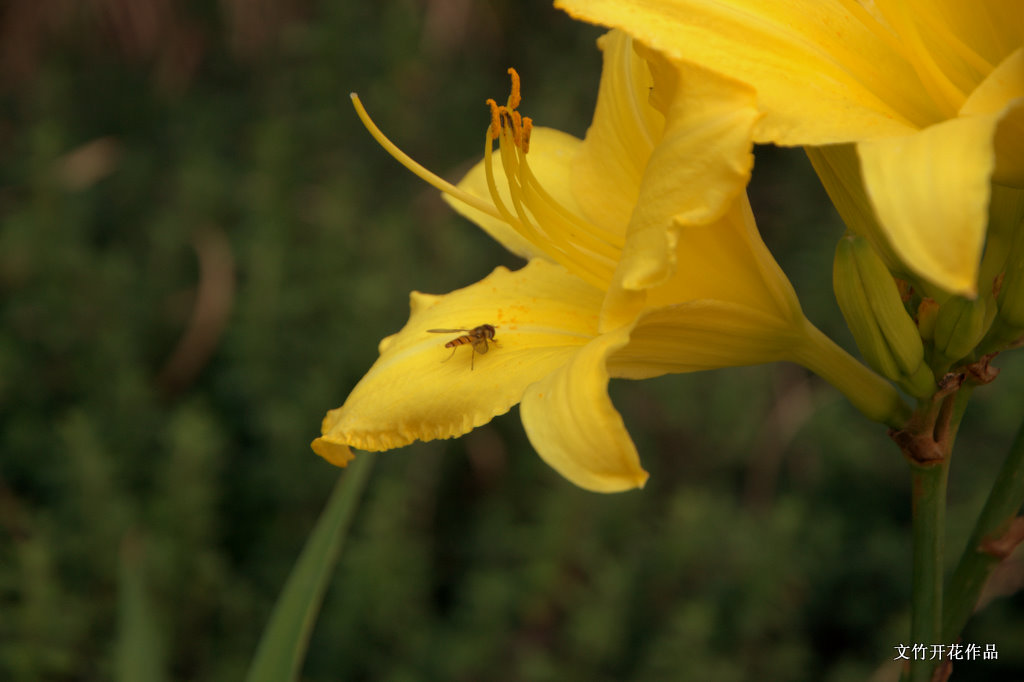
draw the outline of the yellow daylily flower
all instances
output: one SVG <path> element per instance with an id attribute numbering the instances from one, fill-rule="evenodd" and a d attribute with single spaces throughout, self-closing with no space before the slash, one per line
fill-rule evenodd
<path id="1" fill-rule="evenodd" d="M 595 116 L 585 140 L 534 125 L 519 113 L 519 82 L 514 70 L 512 93 L 504 107 L 493 102 L 483 159 L 456 187 L 431 174 L 397 149 L 374 125 L 355 96 L 356 107 L 371 133 L 402 163 L 442 191 L 452 205 L 529 263 L 517 272 L 499 268 L 482 281 L 443 296 L 412 293 L 410 318 L 402 330 L 380 342 L 380 357 L 341 407 L 328 413 L 312 449 L 333 463 L 343 465 L 352 457 L 350 447 L 378 452 L 422 440 L 459 436 L 519 404 L 526 434 L 542 458 L 577 486 L 606 493 L 642 486 L 647 478 L 634 445 L 606 390 L 609 377 L 647 378 L 669 373 L 784 360 L 802 363 L 842 388 L 863 410 L 880 420 L 899 421 L 903 405 L 894 389 L 831 342 L 804 318 L 793 290 L 758 235 L 744 190 L 752 165 L 750 133 L 758 118 L 750 88 L 697 67 L 672 63 L 638 46 L 620 31 L 602 37 L 604 65 Z M 492 325 L 493 339 L 476 347 L 471 329 Z M 447 338 L 432 333 L 435 329 L 453 330 Z M 493 139 L 499 139 L 499 158 L 493 156 Z M 466 336 L 449 351 L 444 343 Z"/>
<path id="2" fill-rule="evenodd" d="M 952 293 L 972 296 L 977 292 L 979 263 L 984 245 L 992 182 L 1024 189 L 1024 9 L 1018 0 L 700 0 L 556 0 L 555 4 L 577 18 L 623 29 L 671 58 L 688 60 L 755 86 L 762 118 L 754 128 L 754 140 L 782 145 L 828 146 L 856 142 L 864 188 L 880 227 L 895 254 L 914 274 Z"/>

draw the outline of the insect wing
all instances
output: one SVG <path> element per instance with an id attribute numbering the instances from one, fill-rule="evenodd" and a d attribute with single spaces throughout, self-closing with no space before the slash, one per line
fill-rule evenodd
<path id="1" fill-rule="evenodd" d="M 427 332 L 430 333 L 451 333 L 470 332 L 475 331 L 471 329 L 428 329 Z"/>
<path id="2" fill-rule="evenodd" d="M 485 354 L 488 350 L 488 341 L 486 336 L 482 335 L 472 335 L 471 340 L 472 348 L 475 353 Z"/>

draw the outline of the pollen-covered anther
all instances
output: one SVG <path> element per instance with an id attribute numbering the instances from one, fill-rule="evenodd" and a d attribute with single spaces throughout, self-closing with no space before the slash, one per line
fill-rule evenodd
<path id="1" fill-rule="evenodd" d="M 491 122 L 488 131 L 489 138 L 493 140 L 498 138 L 500 136 L 501 128 L 501 111 L 505 108 L 497 105 L 496 101 L 490 98 L 486 100 L 486 104 L 490 107 L 491 115 Z"/>
<path id="2" fill-rule="evenodd" d="M 508 119 L 512 130 L 513 140 L 516 146 L 522 148 L 522 117 L 518 111 L 510 110 L 508 113 Z"/>
<path id="3" fill-rule="evenodd" d="M 498 105 L 494 99 L 485 100 L 491 111 L 491 122 L 487 132 L 491 140 L 499 138 L 503 129 L 508 129 L 511 133 L 512 140 L 515 146 L 521 148 L 524 153 L 528 151 L 530 132 L 532 128 L 532 121 L 528 117 L 524 117 L 516 110 L 521 102 L 520 79 L 516 70 L 511 67 L 508 71 L 512 79 L 511 89 L 506 105 Z"/>
<path id="4" fill-rule="evenodd" d="M 517 108 L 521 101 L 520 78 L 515 69 L 510 67 L 508 71 L 512 81 L 510 94 L 507 101 L 507 106 L 509 110 L 513 110 Z"/>

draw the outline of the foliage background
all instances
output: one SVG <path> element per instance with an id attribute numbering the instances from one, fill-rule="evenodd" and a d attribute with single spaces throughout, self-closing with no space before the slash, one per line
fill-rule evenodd
<path id="1" fill-rule="evenodd" d="M 127 680 L 126 628 L 142 622 L 156 653 L 148 657 L 152 680 L 235 680 L 243 675 L 271 606 L 338 473 L 307 448 L 326 409 L 337 406 L 375 357 L 376 342 L 405 323 L 409 290 L 443 292 L 474 282 L 498 265 L 519 265 L 382 152 L 359 125 L 346 96 L 357 89 L 382 128 L 417 160 L 455 180 L 481 152 L 487 97 L 503 98 L 510 64 L 523 75 L 526 112 L 541 124 L 584 135 L 596 96 L 599 29 L 572 22 L 541 0 L 397 0 L 381 3 L 269 0 L 210 3 L 134 0 L 39 2 L 12 0 L 0 12 L 0 552 L 0 678 L 14 680 Z M 322 613 L 303 674 L 305 680 L 862 680 L 882 669 L 905 639 L 909 593 L 909 500 L 907 468 L 881 427 L 867 423 L 828 386 L 793 366 L 770 366 L 613 384 L 612 392 L 653 476 L 645 491 L 605 497 L 574 489 L 533 455 L 514 412 L 457 441 L 422 444 L 380 456 Z M 761 149 L 750 193 L 766 240 L 792 279 L 812 321 L 851 347 L 831 295 L 831 251 L 842 229 L 800 150 Z M 979 390 L 968 412 L 952 473 L 949 548 L 957 554 L 1021 415 L 1024 365 L 1007 356 L 997 383 Z M 1024 598 L 999 598 L 969 625 L 964 642 L 997 644 L 1000 660 L 958 666 L 962 680 L 1024 678 Z M 997 580 L 1006 593 L 1022 583 L 1019 558 Z"/>

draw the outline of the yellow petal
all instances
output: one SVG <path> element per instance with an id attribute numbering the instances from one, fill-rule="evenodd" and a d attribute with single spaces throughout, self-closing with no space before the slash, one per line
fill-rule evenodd
<path id="1" fill-rule="evenodd" d="M 993 176 L 995 181 L 1016 187 L 1024 187 L 1024 46 L 1011 54 L 974 90 L 960 112 L 961 116 L 996 113 L 1001 114 L 995 140 L 996 166 Z M 1024 7 L 1020 13 L 1024 17 Z"/>
<path id="2" fill-rule="evenodd" d="M 606 367 L 607 356 L 629 343 L 628 326 L 614 332 L 598 337 L 575 353 L 568 363 L 526 390 L 520 410 L 525 430 L 533 446 L 546 462 L 570 481 L 583 488 L 598 492 L 616 492 L 643 486 L 649 476 L 640 465 L 638 454 L 619 414 L 611 403 L 607 390 L 609 376 Z"/>
<path id="3" fill-rule="evenodd" d="M 981 2 L 965 2 L 961 0 L 917 0 L 920 10 L 917 14 L 921 19 L 938 23 L 954 30 L 956 35 L 967 46 L 991 64 L 996 64 L 1024 42 L 1024 15 L 1020 0 L 985 0 Z"/>
<path id="4" fill-rule="evenodd" d="M 846 142 L 870 137 L 907 134 L 910 130 L 941 118 L 941 114 L 903 55 L 903 45 L 855 2 L 794 2 L 787 0 L 556 0 L 556 5 L 578 18 L 625 30 L 645 44 L 673 58 L 689 60 L 736 79 L 757 85 L 759 105 L 767 113 L 755 132 L 756 141 L 770 141 L 785 145 L 807 144 L 816 145 Z"/>
<path id="5" fill-rule="evenodd" d="M 788 325 L 803 318 L 795 291 L 761 239 L 746 195 L 742 194 L 730 204 L 728 212 L 713 224 L 679 229 L 675 249 L 676 268 L 671 278 L 663 284 L 650 290 L 647 299 L 647 307 L 666 306 L 691 300 L 710 299 L 737 304 L 757 310 Z"/>
<path id="6" fill-rule="evenodd" d="M 800 339 L 802 324 L 793 324 L 757 309 L 732 302 L 704 299 L 654 309 L 641 315 L 632 333 L 630 343 L 613 354 L 608 364 L 612 376 L 633 379 L 649 378 L 668 373 L 678 373 L 773 362 L 791 358 L 795 340 Z"/>
<path id="7" fill-rule="evenodd" d="M 901 273 L 905 267 L 892 250 L 886 234 L 879 224 L 864 187 L 856 144 L 847 144 L 805 148 L 806 153 L 829 196 L 846 226 L 855 233 L 868 239 L 887 267 L 895 273 Z"/>
<path id="8" fill-rule="evenodd" d="M 413 293 L 410 320 L 400 332 L 380 342 L 381 356 L 339 409 L 331 410 L 324 419 L 321 438 L 313 442 L 314 451 L 337 463 L 345 458 L 346 446 L 375 451 L 399 447 L 418 440 L 455 437 L 485 423 L 520 401 L 524 388 L 555 370 L 595 335 L 601 292 L 573 277 L 561 267 L 540 259 L 515 272 L 500 267 L 476 284 L 440 297 Z M 469 343 L 447 350 L 444 344 L 461 333 L 435 334 L 426 330 L 440 328 L 471 328 L 487 323 L 496 326 L 496 335 L 486 354 L 475 353 Z"/>
<path id="9" fill-rule="evenodd" d="M 1015 99 L 1024 97 L 1024 47 L 1020 47 L 1012 53 L 987 75 L 985 79 L 974 89 L 959 112 L 960 116 L 996 113 L 1005 108 L 1008 103 Z"/>
<path id="10" fill-rule="evenodd" d="M 311 442 L 311 447 L 316 454 L 322 457 L 331 464 L 340 467 L 344 467 L 355 458 L 350 448 L 346 445 L 328 441 L 323 438 L 318 438 Z"/>
<path id="11" fill-rule="evenodd" d="M 581 140 L 571 135 L 551 128 L 535 127 L 532 132 L 528 157 L 531 169 L 545 190 L 567 209 L 579 215 L 581 212 L 569 187 L 570 164 L 580 150 Z M 513 228 L 509 223 L 484 213 L 444 193 L 443 198 L 459 213 L 482 228 L 491 236 L 513 253 L 527 259 L 538 257 L 544 257 L 540 250 Z M 474 166 L 458 184 L 459 188 L 490 203 L 491 199 L 486 179 L 483 159 Z M 497 189 L 506 206 L 512 205 L 507 179 L 503 165 L 495 160 L 493 167 Z"/>
<path id="12" fill-rule="evenodd" d="M 632 38 L 620 31 L 612 31 L 597 40 L 603 54 L 603 68 L 594 118 L 579 152 L 572 165 L 572 188 L 586 217 L 606 230 L 623 235 L 637 201 L 642 177 L 652 150 L 662 135 L 664 117 L 647 102 L 653 82 L 646 61 L 635 54 Z"/>
<path id="13" fill-rule="evenodd" d="M 606 366 L 613 377 L 640 379 L 666 374 L 780 361 L 794 362 L 811 370 L 843 392 L 856 407 L 873 420 L 892 425 L 902 425 L 910 413 L 892 385 L 856 360 L 802 317 L 798 320 L 789 322 L 742 305 L 715 300 L 700 300 L 642 313 L 632 332 L 630 343 L 610 356 Z"/>
<path id="14" fill-rule="evenodd" d="M 744 191 L 753 163 L 751 131 L 758 118 L 754 93 L 748 86 L 698 67 L 678 62 L 670 63 L 648 50 L 656 74 L 655 93 L 665 101 L 667 118 L 665 131 L 649 161 L 642 182 L 639 201 L 632 215 L 625 247 L 602 314 L 602 329 L 614 329 L 632 319 L 643 302 L 645 291 L 666 283 L 677 271 L 676 257 L 681 233 L 691 230 L 711 230 L 705 237 L 713 243 L 716 229 L 713 224 L 732 208 Z M 702 269 L 725 267 L 701 254 Z"/>
<path id="15" fill-rule="evenodd" d="M 864 141 L 858 145 L 865 187 L 894 251 L 914 273 L 952 293 L 973 297 L 976 290 L 978 269 L 987 221 L 991 178 L 995 164 L 993 139 L 1001 116 L 991 114 L 948 120 L 909 136 Z"/>

